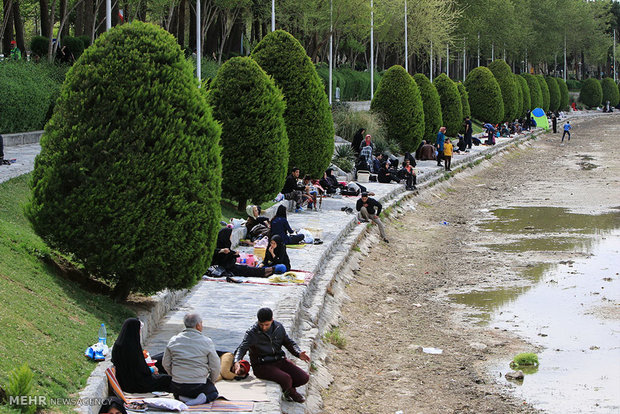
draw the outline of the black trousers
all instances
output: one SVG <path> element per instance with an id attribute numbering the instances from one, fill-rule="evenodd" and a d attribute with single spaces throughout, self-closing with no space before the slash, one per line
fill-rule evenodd
<path id="1" fill-rule="evenodd" d="M 207 379 L 207 382 L 203 384 L 188 384 L 171 382 L 170 389 L 174 396 L 178 399 L 179 395 L 184 396 L 190 398 L 196 398 L 199 394 L 204 393 L 207 398 L 206 403 L 216 400 L 219 394 L 215 386 L 210 379 Z"/>
<path id="2" fill-rule="evenodd" d="M 466 133 L 464 137 L 465 143 L 467 148 L 470 149 L 472 148 L 472 134 L 470 133 Z"/>
<path id="3" fill-rule="evenodd" d="M 412 186 L 416 185 L 417 180 L 416 175 L 412 174 L 407 174 L 405 178 L 406 180 L 406 187 L 409 188 L 414 187 Z"/>

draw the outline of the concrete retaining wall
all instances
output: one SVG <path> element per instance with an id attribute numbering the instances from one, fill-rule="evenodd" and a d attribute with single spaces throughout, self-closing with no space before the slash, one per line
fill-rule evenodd
<path id="1" fill-rule="evenodd" d="M 36 131 L 19 133 L 11 134 L 1 134 L 2 139 L 4 147 L 6 147 L 22 145 L 39 143 L 42 135 L 44 131 Z"/>

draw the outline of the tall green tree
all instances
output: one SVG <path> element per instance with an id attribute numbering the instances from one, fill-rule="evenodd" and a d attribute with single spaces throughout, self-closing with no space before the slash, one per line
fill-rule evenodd
<path id="1" fill-rule="evenodd" d="M 569 110 L 569 92 L 568 87 L 565 81 L 561 78 L 556 78 L 556 81 L 558 84 L 560 92 L 560 110 L 565 111 Z"/>
<path id="2" fill-rule="evenodd" d="M 527 83 L 524 77 L 515 74 L 515 79 L 517 84 L 521 90 L 521 95 L 522 101 L 520 117 L 526 116 L 527 112 L 532 109 L 531 96 L 531 92 Z"/>
<path id="3" fill-rule="evenodd" d="M 177 289 L 192 286 L 204 272 L 210 263 L 220 216 L 220 196 L 221 168 L 219 143 L 220 129 L 213 119 L 205 98 L 200 92 L 191 67 L 173 36 L 156 26 L 137 21 L 110 29 L 85 51 L 68 73 L 53 115 L 46 127 L 32 177 L 33 200 L 27 207 L 27 215 L 37 233 L 50 245 L 73 256 L 93 275 L 115 284 L 115 297 L 124 298 L 132 291 L 150 294 L 165 288 Z"/>
<path id="4" fill-rule="evenodd" d="M 273 198 L 283 187 L 288 165 L 288 140 L 283 116 L 285 108 L 282 94 L 273 81 L 254 60 L 248 57 L 235 57 L 223 64 L 211 85 L 208 94 L 208 99 L 213 109 L 213 117 L 222 124 L 221 144 L 222 148 L 222 193 L 224 197 L 238 201 L 238 210 L 245 209 L 247 199 L 258 205 Z M 243 99 L 239 99 L 239 94 L 242 90 Z"/>
<path id="5" fill-rule="evenodd" d="M 465 82 L 465 86 L 468 92 L 472 116 L 477 119 L 484 122 L 499 123 L 503 121 L 504 117 L 504 108 L 501 90 L 499 85 L 492 73 L 488 68 L 482 66 L 473 70 L 468 74 Z"/>
<path id="6" fill-rule="evenodd" d="M 418 86 L 414 80 L 401 65 L 394 65 L 383 75 L 371 104 L 371 111 L 380 113 L 387 130 L 387 139 L 397 141 L 401 149 L 405 151 L 412 152 L 416 150 L 424 135 L 425 129 L 425 120 L 422 100 Z"/>
<path id="7" fill-rule="evenodd" d="M 620 101 L 620 94 L 618 89 L 618 85 L 616 84 L 612 78 L 607 77 L 607 78 L 602 79 L 601 84 L 603 94 L 602 99 L 602 104 L 606 105 L 607 101 L 609 101 L 611 107 L 616 107 Z"/>
<path id="8" fill-rule="evenodd" d="M 436 78 L 435 78 L 433 83 L 440 97 L 443 125 L 447 128 L 446 135 L 456 137 L 461 127 L 463 116 L 461 98 L 456 85 L 445 73 L 443 73 Z"/>
<path id="9" fill-rule="evenodd" d="M 277 86 L 282 90 L 286 104 L 286 109 L 284 115 L 289 142 L 289 168 L 296 166 L 305 174 L 309 174 L 314 177 L 321 177 L 324 171 L 330 164 L 334 149 L 334 128 L 331 110 L 322 84 L 314 66 L 301 45 L 293 36 L 281 29 L 267 35 L 254 49 L 251 56 L 274 80 Z"/>
<path id="10" fill-rule="evenodd" d="M 536 78 L 533 75 L 526 73 L 520 75 L 526 80 L 528 88 L 529 88 L 530 92 L 531 103 L 530 108 L 532 110 L 538 108 L 543 108 L 543 98 L 540 84 Z"/>
<path id="11" fill-rule="evenodd" d="M 538 82 L 541 90 L 543 101 L 542 106 L 543 104 L 542 109 L 546 112 L 548 112 L 550 107 L 550 94 L 548 86 L 543 75 L 535 75 L 535 78 Z"/>
<path id="12" fill-rule="evenodd" d="M 424 125 L 425 123 L 424 139 L 428 142 L 434 142 L 435 137 L 439 129 L 442 125 L 442 116 L 440 98 L 436 88 L 424 74 L 418 73 L 413 76 L 413 77 L 419 89 L 422 101 L 424 113 Z"/>
<path id="13" fill-rule="evenodd" d="M 602 101 L 603 95 L 601 84 L 598 80 L 593 78 L 589 78 L 584 81 L 581 88 L 579 97 L 579 101 L 583 103 L 587 106 L 591 108 L 595 108 L 601 105 Z"/>
<path id="14" fill-rule="evenodd" d="M 549 92 L 550 98 L 549 111 L 555 111 L 559 110 L 560 104 L 560 90 L 557 81 L 552 77 L 546 77 L 545 80 L 547 84 Z"/>
<path id="15" fill-rule="evenodd" d="M 491 63 L 488 67 L 491 72 L 492 72 L 500 87 L 504 106 L 504 121 L 514 120 L 516 118 L 518 110 L 518 100 L 517 87 L 511 70 L 504 60 L 500 60 L 498 59 Z"/>

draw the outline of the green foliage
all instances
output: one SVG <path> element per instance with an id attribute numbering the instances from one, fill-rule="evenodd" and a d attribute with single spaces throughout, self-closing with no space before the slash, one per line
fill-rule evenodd
<path id="1" fill-rule="evenodd" d="M 80 57 L 85 48 L 84 42 L 80 38 L 74 37 L 69 37 L 69 36 L 62 39 L 63 43 L 76 60 Z"/>
<path id="2" fill-rule="evenodd" d="M 523 112 L 524 104 L 523 99 L 524 101 L 524 96 L 522 88 L 520 83 L 519 82 L 517 75 L 513 74 L 512 75 L 516 87 L 517 97 L 517 109 L 516 114 L 514 118 L 519 118 L 522 116 Z"/>
<path id="3" fill-rule="evenodd" d="M 520 75 L 526 80 L 526 81 L 530 91 L 530 110 L 537 108 L 543 108 L 543 98 L 540 84 L 537 79 L 532 75 L 528 73 L 524 73 Z"/>
<path id="4" fill-rule="evenodd" d="M 521 366 L 538 366 L 539 364 L 538 358 L 537 354 L 531 353 L 520 353 L 514 357 L 510 365 L 514 368 L 517 368 Z"/>
<path id="5" fill-rule="evenodd" d="M 545 113 L 549 111 L 550 107 L 550 94 L 548 86 L 543 75 L 539 74 L 540 75 L 535 75 L 535 78 L 538 82 L 540 86 L 542 94 L 543 101 L 542 106 L 543 104 L 542 108 L 545 112 Z"/>
<path id="6" fill-rule="evenodd" d="M 518 116 L 519 98 L 516 85 L 512 71 L 506 62 L 498 59 L 492 62 L 488 67 L 493 74 L 499 85 L 504 105 L 504 114 L 503 121 L 512 121 Z"/>
<path id="7" fill-rule="evenodd" d="M 123 299 L 131 290 L 149 294 L 167 288 L 177 289 L 191 286 L 209 266 L 219 224 L 221 169 L 219 142 L 220 129 L 213 119 L 205 98 L 199 91 L 190 65 L 185 59 L 174 37 L 157 26 L 136 21 L 110 29 L 84 52 L 68 73 L 57 106 L 41 140 L 41 151 L 36 160 L 32 180 L 33 198 L 26 211 L 35 231 L 50 245 L 72 255 L 93 275 L 116 284 L 114 295 Z"/>
<path id="8" fill-rule="evenodd" d="M 417 72 L 413 77 L 419 89 L 423 105 L 425 129 L 424 134 L 424 139 L 428 142 L 434 142 L 437 133 L 443 122 L 442 118 L 441 105 L 439 95 L 435 87 L 425 75 Z"/>
<path id="9" fill-rule="evenodd" d="M 582 82 L 574 79 L 568 79 L 566 82 L 567 86 L 570 91 L 580 91 L 582 86 Z"/>
<path id="10" fill-rule="evenodd" d="M 549 111 L 555 111 L 559 110 L 560 106 L 560 101 L 561 99 L 559 86 L 555 78 L 551 77 L 547 77 L 545 80 L 547 84 L 549 92 L 550 98 Z"/>
<path id="11" fill-rule="evenodd" d="M 14 397 L 30 396 L 32 393 L 34 376 L 27 363 L 24 364 L 16 368 L 9 373 L 9 381 L 7 389 L 7 398 Z M 22 412 L 27 413 L 33 413 L 37 410 L 35 405 L 23 406 L 25 405 L 13 405 Z"/>
<path id="12" fill-rule="evenodd" d="M 447 128 L 446 135 L 449 136 L 456 136 L 461 128 L 461 125 L 463 121 L 463 115 L 461 99 L 457 86 L 447 75 L 442 74 L 435 78 L 433 84 L 437 90 L 440 98 L 443 126 Z M 432 137 L 432 142 L 434 142 L 436 137 Z M 438 131 L 434 131 L 436 135 Z"/>
<path id="13" fill-rule="evenodd" d="M 395 65 L 386 71 L 374 95 L 371 105 L 371 111 L 381 114 L 383 120 L 387 130 L 387 140 L 393 140 L 399 143 L 400 148 L 405 151 L 415 151 L 422 140 L 424 133 L 424 111 L 420 94 L 417 84 L 401 65 Z"/>
<path id="14" fill-rule="evenodd" d="M 601 84 L 597 79 L 593 78 L 588 78 L 583 82 L 579 97 L 579 101 L 586 105 L 587 107 L 591 108 L 595 108 L 601 105 L 603 96 L 603 92 Z"/>
<path id="15" fill-rule="evenodd" d="M 477 119 L 484 122 L 499 123 L 503 121 L 504 117 L 504 106 L 500 87 L 492 72 L 488 68 L 480 66 L 474 69 L 467 76 L 465 84 L 468 93 L 472 116 Z"/>
<path id="16" fill-rule="evenodd" d="M 340 101 L 362 101 L 370 99 L 370 71 L 355 71 L 349 68 L 339 68 L 332 71 L 333 87 L 333 101 L 336 101 L 336 87 L 340 88 Z M 325 64 L 317 65 L 317 72 L 324 84 L 326 95 L 329 91 L 329 69 Z M 378 73 L 374 74 L 375 89 L 382 76 Z"/>
<path id="17" fill-rule="evenodd" d="M 373 142 L 379 139 L 384 139 L 387 133 L 386 129 L 383 125 L 379 115 L 369 111 L 351 111 L 347 106 L 338 107 L 334 106 L 333 114 L 333 118 L 335 126 L 335 134 L 343 138 L 352 141 L 355 133 L 361 128 L 365 129 L 367 134 L 372 136 Z"/>
<path id="18" fill-rule="evenodd" d="M 248 199 L 255 204 L 260 204 L 274 197 L 283 187 L 288 165 L 288 141 L 283 116 L 285 109 L 282 94 L 271 79 L 254 60 L 248 57 L 237 57 L 229 60 L 222 65 L 212 83 L 208 96 L 208 100 L 213 109 L 213 117 L 222 124 L 221 144 L 222 148 L 222 197 L 238 201 L 243 207 Z M 243 99 L 239 99 L 239 93 L 243 93 Z"/>
<path id="19" fill-rule="evenodd" d="M 344 349 L 346 345 L 346 339 L 343 335 L 338 327 L 332 327 L 331 330 L 324 334 L 323 339 L 328 342 L 334 345 L 340 349 Z"/>
<path id="20" fill-rule="evenodd" d="M 462 108 L 462 112 L 463 118 L 470 116 L 471 118 L 471 111 L 469 103 L 469 96 L 465 87 L 461 81 L 457 82 L 457 88 L 461 97 Z"/>
<path id="21" fill-rule="evenodd" d="M 560 93 L 560 110 L 566 111 L 569 110 L 569 106 L 570 96 L 568 88 L 566 82 L 561 78 L 556 78 L 556 81 L 558 84 L 559 89 Z"/>
<path id="22" fill-rule="evenodd" d="M 521 90 L 521 95 L 522 101 L 520 117 L 526 116 L 527 112 L 532 109 L 531 94 L 530 89 L 526 80 L 523 76 L 515 75 L 515 79 Z"/>
<path id="23" fill-rule="evenodd" d="M 13 133 L 37 130 L 43 129 L 49 112 L 57 97 L 67 69 L 62 67 L 45 63 L 36 64 L 24 61 L 4 61 L 0 66 L 0 133 Z"/>
<path id="24" fill-rule="evenodd" d="M 286 104 L 285 118 L 286 128 L 289 139 L 289 169 L 295 166 L 301 169 L 302 173 L 316 177 L 320 177 L 331 161 L 334 149 L 334 129 L 332 115 L 324 88 L 314 66 L 300 43 L 290 34 L 280 29 L 269 34 L 253 49 L 252 56 L 282 90 Z"/>
<path id="25" fill-rule="evenodd" d="M 34 36 L 30 43 L 30 50 L 32 51 L 33 57 L 37 56 L 43 58 L 47 56 L 49 44 L 49 38 L 42 36 Z"/>
<path id="26" fill-rule="evenodd" d="M 76 38 L 80 40 L 82 42 L 83 48 L 84 49 L 88 48 L 91 44 L 91 40 L 90 36 L 86 35 L 81 35 L 83 36 L 77 36 Z"/>
<path id="27" fill-rule="evenodd" d="M 334 156 L 332 160 L 332 163 L 337 166 L 345 172 L 349 173 L 353 171 L 354 164 L 356 155 L 351 146 L 346 144 L 344 145 L 336 145 L 335 150 Z"/>
<path id="28" fill-rule="evenodd" d="M 607 77 L 607 78 L 602 79 L 601 84 L 603 96 L 602 99 L 602 104 L 606 105 L 607 101 L 609 101 L 611 107 L 616 107 L 620 101 L 620 93 L 617 85 L 612 78 Z"/>

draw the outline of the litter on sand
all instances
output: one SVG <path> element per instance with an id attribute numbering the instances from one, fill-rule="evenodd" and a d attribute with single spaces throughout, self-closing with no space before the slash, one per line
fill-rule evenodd
<path id="1" fill-rule="evenodd" d="M 424 353 L 431 354 L 442 354 L 444 350 L 440 349 L 431 347 L 423 347 L 422 350 Z"/>

